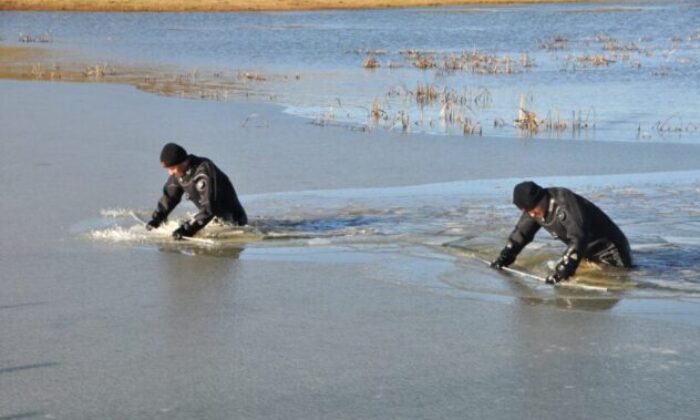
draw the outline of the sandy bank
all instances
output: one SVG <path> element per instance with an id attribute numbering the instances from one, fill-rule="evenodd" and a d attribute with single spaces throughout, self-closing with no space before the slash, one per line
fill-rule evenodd
<path id="1" fill-rule="evenodd" d="M 2 46 L 0 50 L 0 79 L 46 81 L 114 83 L 131 85 L 140 90 L 165 96 L 171 96 L 213 100 L 228 100 L 237 97 L 267 99 L 275 93 L 264 85 L 301 77 L 300 75 L 271 75 L 258 72 L 205 70 L 198 69 L 187 71 L 171 67 L 154 65 L 143 65 L 124 63 L 88 62 L 83 59 L 59 54 L 44 48 L 14 47 Z"/>
<path id="2" fill-rule="evenodd" d="M 165 0 L 124 0 L 117 2 L 110 0 L 7 0 L 0 3 L 0 10 L 53 10 L 76 11 L 150 11 L 157 12 L 164 11 L 187 12 L 230 11 L 281 11 L 304 10 L 341 9 L 396 8 L 407 7 L 428 7 L 484 4 L 505 4 L 568 3 L 581 2 L 577 0 L 560 0 L 556 1 L 538 0 L 389 0 L 254 0 L 247 1 L 239 0 L 211 0 L 189 1 Z"/>

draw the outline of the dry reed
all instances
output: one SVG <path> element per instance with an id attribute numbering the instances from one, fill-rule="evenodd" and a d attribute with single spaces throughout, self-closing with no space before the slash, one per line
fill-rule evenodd
<path id="1" fill-rule="evenodd" d="M 535 112 L 526 109 L 527 103 L 525 95 L 521 93 L 519 109 L 518 112 L 518 116 L 514 122 L 515 127 L 523 131 L 533 134 L 537 132 L 541 123 L 541 122 L 537 120 L 537 116 Z"/>
<path id="2" fill-rule="evenodd" d="M 365 68 L 370 69 L 380 68 L 380 64 L 379 62 L 374 56 L 370 55 L 363 60 L 363 64 L 361 65 Z"/>

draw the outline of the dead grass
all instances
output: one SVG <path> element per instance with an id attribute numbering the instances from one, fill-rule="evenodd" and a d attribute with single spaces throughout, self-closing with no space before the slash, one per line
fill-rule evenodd
<path id="1" fill-rule="evenodd" d="M 549 133 L 560 134 L 571 128 L 571 133 L 575 136 L 590 128 L 595 128 L 595 123 L 590 120 L 595 120 L 595 109 L 572 111 L 571 122 L 567 122 L 559 111 L 549 111 L 545 119 L 539 119 L 534 111 L 529 110 L 528 100 L 525 94 L 521 94 L 518 116 L 514 122 L 515 127 L 521 131 L 529 135 L 534 135 L 541 131 Z M 494 127 L 501 127 L 502 125 L 500 121 L 494 120 Z"/>
<path id="2" fill-rule="evenodd" d="M 532 134 L 537 133 L 539 127 L 542 123 L 542 121 L 538 120 L 535 112 L 527 109 L 529 107 L 527 102 L 526 95 L 522 94 L 521 93 L 518 115 L 514 122 L 515 127 L 521 130 Z"/>
<path id="3" fill-rule="evenodd" d="M 692 122 L 684 122 L 682 118 L 675 114 L 662 121 L 658 121 L 654 126 L 653 129 L 661 135 L 672 133 L 695 133 L 698 129 L 698 125 Z"/>
<path id="4" fill-rule="evenodd" d="M 112 75 L 115 73 L 113 69 L 107 63 L 100 65 L 88 66 L 83 73 L 86 78 L 91 78 L 97 80 L 103 79 L 107 75 Z"/>
<path id="5" fill-rule="evenodd" d="M 43 34 L 36 36 L 29 34 L 25 34 L 20 31 L 18 38 L 18 42 L 27 43 L 32 43 L 36 42 L 41 43 L 48 43 L 53 42 L 53 37 L 51 33 L 47 32 Z"/>
<path id="6" fill-rule="evenodd" d="M 396 125 L 396 123 L 400 123 L 402 130 L 402 132 L 406 133 L 410 132 L 410 119 L 409 114 L 403 111 L 399 111 L 396 116 L 394 120 L 394 125 Z"/>
<path id="7" fill-rule="evenodd" d="M 246 98 L 251 95 L 268 99 L 274 99 L 274 94 L 265 90 L 262 86 L 271 76 L 255 72 L 244 72 L 230 73 L 201 71 L 197 68 L 187 72 L 182 72 L 175 69 L 125 65 L 115 66 L 109 63 L 86 63 L 62 58 L 49 50 L 38 48 L 0 47 L 0 79 L 51 81 L 113 83 L 128 84 L 147 92 L 161 95 L 213 100 L 228 100 L 236 96 Z M 296 74 L 295 79 L 301 78 Z"/>
<path id="8" fill-rule="evenodd" d="M 417 84 L 414 94 L 415 99 L 418 104 L 422 106 L 429 105 L 433 103 L 437 100 L 438 96 L 438 92 L 436 87 L 432 84 L 428 84 L 424 85 L 418 81 Z"/>
<path id="9" fill-rule="evenodd" d="M 371 69 L 379 68 L 380 67 L 380 63 L 379 62 L 374 56 L 370 55 L 365 58 L 365 59 L 362 64 L 364 68 Z"/>
<path id="10" fill-rule="evenodd" d="M 409 62 L 413 67 L 424 70 L 433 69 L 438 69 L 450 72 L 462 71 L 469 71 L 475 74 L 513 74 L 522 72 L 531 68 L 534 64 L 527 54 L 521 54 L 519 59 L 514 59 L 507 55 L 501 56 L 485 53 L 475 50 L 469 51 L 465 51 L 460 54 L 440 55 L 430 52 L 425 52 L 410 49 L 402 52 L 403 58 Z"/>
<path id="11" fill-rule="evenodd" d="M 425 69 L 429 69 L 437 67 L 437 65 L 434 61 L 434 60 L 433 56 L 429 55 L 425 55 L 417 58 L 412 62 L 412 65 L 417 68 L 425 70 Z"/>
<path id="12" fill-rule="evenodd" d="M 568 38 L 562 35 L 556 35 L 553 39 L 539 42 L 539 47 L 546 50 L 551 51 L 557 51 L 567 49 L 569 45 L 569 41 Z"/>
<path id="13" fill-rule="evenodd" d="M 601 54 L 593 54 L 589 55 L 584 55 L 572 57 L 568 57 L 567 60 L 572 63 L 576 64 L 582 67 L 591 66 L 599 67 L 603 67 L 615 62 L 616 60 L 611 57 L 606 56 Z"/>
<path id="14" fill-rule="evenodd" d="M 664 46 L 643 45 L 653 40 L 649 37 L 641 37 L 635 41 L 627 40 L 618 40 L 605 33 L 598 33 L 591 37 L 571 41 L 585 48 L 592 46 L 599 48 L 597 52 L 578 53 L 577 55 L 570 54 L 564 57 L 555 54 L 554 59 L 562 65 L 561 70 L 566 71 L 572 71 L 585 70 L 593 68 L 603 69 L 621 62 L 638 70 L 645 68 L 649 69 L 650 73 L 656 76 L 667 76 L 671 74 L 672 68 L 665 64 L 656 64 L 653 68 L 648 63 L 648 58 L 662 56 L 666 63 L 673 63 L 673 67 L 691 64 L 692 60 L 675 53 L 684 48 L 698 48 L 692 44 L 692 36 L 674 36 L 669 39 L 669 45 Z M 540 47 L 556 50 L 556 47 L 549 47 L 562 40 L 556 39 L 545 43 L 540 43 Z M 684 39 L 688 41 L 688 45 L 679 45 Z"/>
<path id="15" fill-rule="evenodd" d="M 386 94 L 385 102 L 376 97 L 370 107 L 366 108 L 368 113 L 367 129 L 374 127 L 383 127 L 390 130 L 400 127 L 403 132 L 410 132 L 412 127 L 428 127 L 432 129 L 437 122 L 447 130 L 459 129 L 465 136 L 482 135 L 483 131 L 482 124 L 471 117 L 479 114 L 475 110 L 488 108 L 491 104 L 492 99 L 490 91 L 485 88 L 469 89 L 465 88 L 461 91 L 443 87 L 439 87 L 432 83 L 424 84 L 418 81 L 414 90 L 410 90 L 403 85 L 391 88 Z M 435 119 L 430 118 L 426 120 L 425 114 L 435 115 Z M 398 107 L 395 111 L 386 110 L 392 107 Z M 412 116 L 416 121 L 411 121 Z"/>
<path id="16" fill-rule="evenodd" d="M 238 72 L 236 77 L 240 80 L 260 81 L 264 81 L 268 79 L 262 74 L 257 72 Z"/>
<path id="17" fill-rule="evenodd" d="M 483 134 L 483 130 L 481 126 L 478 122 L 476 124 L 472 122 L 470 118 L 457 117 L 457 123 L 461 125 L 463 134 L 471 136 L 477 135 L 481 136 Z"/>
<path id="18" fill-rule="evenodd" d="M 572 113 L 572 121 L 571 126 L 575 135 L 578 132 L 591 128 L 595 128 L 595 116 L 596 114 L 595 109 L 592 108 L 588 110 L 579 110 L 578 112 L 574 111 Z M 590 121 L 592 117 L 593 121 Z"/>
<path id="19" fill-rule="evenodd" d="M 388 115 L 381 107 L 381 106 L 380 102 L 378 98 L 375 98 L 374 102 L 373 100 L 372 106 L 370 112 L 370 116 L 375 123 L 379 121 L 381 119 L 385 120 L 388 119 Z"/>
<path id="20" fill-rule="evenodd" d="M 546 131 L 560 133 L 566 130 L 568 126 L 567 122 L 562 119 L 559 111 L 554 112 L 550 111 L 544 121 L 543 127 Z"/>

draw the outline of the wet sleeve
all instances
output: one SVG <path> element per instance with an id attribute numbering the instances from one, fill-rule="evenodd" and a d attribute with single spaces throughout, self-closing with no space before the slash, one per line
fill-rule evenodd
<path id="1" fill-rule="evenodd" d="M 180 202 L 183 194 L 183 188 L 175 181 L 173 176 L 170 176 L 163 188 L 163 195 L 157 204 L 157 208 L 153 215 L 153 219 L 157 220 L 160 222 L 166 219 L 167 217 Z"/>
<path id="2" fill-rule="evenodd" d="M 525 213 L 523 213 L 509 237 L 509 243 L 512 244 L 512 252 L 516 255 L 528 244 L 533 240 L 535 235 L 540 228 L 539 224 Z"/>
<path id="3" fill-rule="evenodd" d="M 203 228 L 214 218 L 214 213 L 213 208 L 217 198 L 217 194 L 215 177 L 211 168 L 209 165 L 202 165 L 203 169 L 199 171 L 194 178 L 195 187 L 199 194 L 199 202 L 197 206 L 199 211 L 191 220 L 187 222 L 187 228 L 189 232 L 195 233 Z"/>
<path id="4" fill-rule="evenodd" d="M 568 242 L 569 248 L 566 252 L 576 252 L 579 256 L 583 255 L 589 242 L 588 227 L 588 221 L 585 216 L 583 206 L 572 193 L 566 200 L 566 205 L 559 208 L 556 216 L 565 228 L 567 233 Z"/>
<path id="5" fill-rule="evenodd" d="M 588 244 L 589 239 L 588 234 L 588 222 L 584 214 L 583 207 L 579 201 L 575 196 L 572 195 L 566 199 L 566 205 L 559 208 L 556 215 L 560 222 L 566 229 L 568 241 L 568 246 L 557 265 L 556 270 L 562 278 L 568 278 L 574 274 L 584 254 Z"/>

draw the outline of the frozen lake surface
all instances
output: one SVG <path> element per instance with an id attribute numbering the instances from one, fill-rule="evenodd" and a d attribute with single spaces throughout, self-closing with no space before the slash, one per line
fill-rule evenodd
<path id="1" fill-rule="evenodd" d="M 698 9 L 695 2 L 380 11 L 242 14 L 128 14 L 0 13 L 2 45 L 16 45 L 19 32 L 38 35 L 48 31 L 54 41 L 41 46 L 95 60 L 173 65 L 182 68 L 225 68 L 291 76 L 255 86 L 278 91 L 272 103 L 199 101 L 156 96 L 121 85 L 1 81 L 0 86 L 0 175 L 5 182 L 2 211 L 0 329 L 0 419 L 383 418 L 697 418 L 700 365 L 700 222 L 697 205 L 700 183 L 700 147 L 693 125 L 698 123 Z M 524 179 L 570 188 L 594 201 L 618 223 L 630 240 L 637 267 L 624 273 L 584 266 L 575 282 L 608 287 L 606 292 L 548 287 L 491 270 L 480 261 L 496 255 L 519 215 L 510 202 L 512 185 Z M 153 209 L 167 175 L 157 162 L 160 149 L 167 141 L 181 142 L 191 153 L 210 157 L 230 176 L 252 221 L 254 231 L 211 245 L 171 242 L 167 229 L 148 234 L 132 215 L 145 218 Z M 483 136 L 463 136 L 461 127 L 440 117 L 441 100 L 418 107 L 414 98 L 417 82 L 465 92 L 488 92 L 489 102 L 454 112 L 481 124 Z M 595 127 L 523 134 L 512 126 L 522 92 L 538 115 L 596 108 Z M 469 70 L 415 69 L 405 49 L 432 53 L 437 64 L 470 50 L 514 59 L 512 73 L 482 74 Z M 542 275 L 564 247 L 541 232 L 519 261 L 520 268 Z M 373 121 L 368 111 L 376 97 L 389 119 Z M 382 64 L 373 71 L 361 67 L 369 49 Z M 409 117 L 410 133 L 390 121 L 400 111 Z M 577 58 L 600 55 L 617 60 L 601 66 Z M 520 54 L 527 54 L 535 66 L 520 69 Z M 182 204 L 173 218 L 185 217 L 194 207 Z M 212 226 L 202 233 L 211 239 L 218 233 Z M 504 127 L 492 126 L 497 117 L 507 121 Z M 656 121 L 670 121 L 661 132 Z"/>

